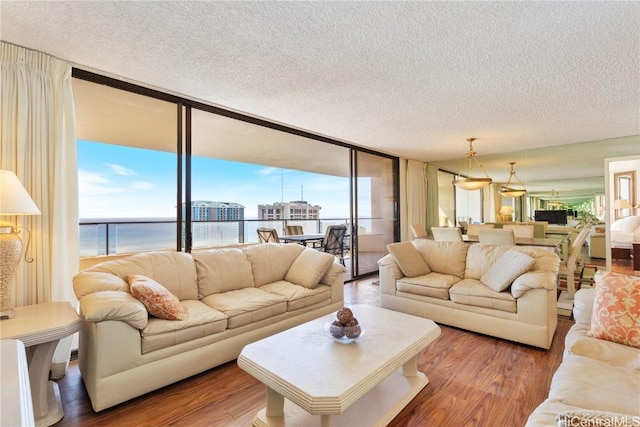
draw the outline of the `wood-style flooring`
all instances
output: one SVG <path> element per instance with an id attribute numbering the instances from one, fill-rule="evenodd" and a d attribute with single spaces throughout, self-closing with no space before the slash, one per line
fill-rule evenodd
<path id="1" fill-rule="evenodd" d="M 404 409 L 389 425 L 394 427 L 479 426 L 523 426 L 528 416 L 547 396 L 551 378 L 562 358 L 564 338 L 572 322 L 566 319 L 560 319 L 551 349 L 547 351 L 441 325 L 442 335 L 419 355 L 418 367 L 431 381 Z M 72 360 L 66 377 L 58 380 L 66 416 L 56 426 L 216 426 L 249 427 L 256 412 L 265 406 L 265 391 L 261 383 L 237 367 L 234 361 L 98 413 L 93 412 L 80 375 L 77 362 Z M 379 305 L 377 275 L 372 278 L 345 284 L 345 304 L 363 303 Z"/>

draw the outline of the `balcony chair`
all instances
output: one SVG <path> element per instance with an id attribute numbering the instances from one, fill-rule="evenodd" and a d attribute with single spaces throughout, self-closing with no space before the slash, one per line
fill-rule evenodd
<path id="1" fill-rule="evenodd" d="M 580 263 L 580 257 L 582 248 L 590 232 L 590 225 L 586 225 L 580 232 L 569 248 L 568 256 L 565 261 L 561 261 L 558 276 L 558 283 L 561 277 L 566 277 L 567 288 L 569 299 L 573 299 L 576 289 L 574 276 Z"/>
<path id="2" fill-rule="evenodd" d="M 509 229 L 513 230 L 515 238 L 534 238 L 534 225 L 514 224 L 505 224 L 502 229 Z"/>
<path id="3" fill-rule="evenodd" d="M 515 245 L 515 238 L 513 230 L 509 229 L 481 229 L 478 231 L 479 241 L 480 244 L 505 245 Z"/>
<path id="4" fill-rule="evenodd" d="M 285 235 L 303 235 L 304 233 L 303 227 L 300 225 L 285 225 L 284 227 Z"/>
<path id="5" fill-rule="evenodd" d="M 260 243 L 281 243 L 279 238 L 276 230 L 273 228 L 262 227 L 257 229 L 258 236 Z"/>
<path id="6" fill-rule="evenodd" d="M 343 266 L 345 265 L 344 256 L 345 248 L 344 243 L 347 227 L 344 225 L 329 225 L 325 232 L 325 236 L 321 244 L 320 250 L 324 252 L 329 253 L 338 257 L 340 262 Z"/>
<path id="7" fill-rule="evenodd" d="M 444 241 L 463 242 L 462 234 L 459 228 L 455 227 L 432 227 L 431 229 L 433 234 L 434 240 L 439 241 Z"/>
<path id="8" fill-rule="evenodd" d="M 464 221 L 458 221 L 459 226 L 462 227 L 462 234 L 467 234 L 467 232 L 469 225 L 468 221 Z"/>
<path id="9" fill-rule="evenodd" d="M 411 227 L 412 233 L 414 238 L 425 238 L 429 235 L 428 234 L 424 226 L 420 224 L 412 224 Z"/>

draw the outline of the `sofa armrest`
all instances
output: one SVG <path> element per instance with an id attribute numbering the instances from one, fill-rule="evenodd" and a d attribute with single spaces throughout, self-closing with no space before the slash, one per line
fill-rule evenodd
<path id="1" fill-rule="evenodd" d="M 134 328 L 141 330 L 147 325 L 148 319 L 148 314 L 144 305 L 130 294 L 126 292 L 118 291 L 102 291 L 87 295 L 80 299 L 80 309 L 83 319 L 90 322 L 99 322 L 107 320 L 113 320 L 122 321 L 127 323 Z"/>
<path id="2" fill-rule="evenodd" d="M 401 270 L 399 266 L 391 254 L 388 254 L 381 258 L 378 262 L 379 269 L 388 271 L 394 278 L 396 280 L 402 278 L 404 275 Z"/>
<path id="3" fill-rule="evenodd" d="M 539 270 L 541 271 L 530 271 L 523 274 L 514 280 L 511 286 L 511 292 L 513 297 L 517 299 L 523 295 L 528 291 L 532 289 L 546 289 L 550 291 L 556 289 L 556 284 L 557 276 L 552 272 Z"/>
<path id="4" fill-rule="evenodd" d="M 589 325 L 591 324 L 591 319 L 595 297 L 595 288 L 584 288 L 577 291 L 574 297 L 574 301 L 573 314 L 576 324 Z"/>
<path id="5" fill-rule="evenodd" d="M 320 281 L 320 283 L 331 287 L 331 301 L 334 303 L 340 301 L 344 301 L 344 277 L 345 267 L 338 263 L 339 262 L 334 262 L 329 268 Z"/>

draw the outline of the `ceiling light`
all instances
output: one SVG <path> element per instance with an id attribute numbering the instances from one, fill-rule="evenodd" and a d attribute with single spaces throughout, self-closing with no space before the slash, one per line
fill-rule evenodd
<path id="1" fill-rule="evenodd" d="M 511 169 L 509 178 L 506 186 L 503 186 L 499 192 L 503 197 L 511 198 L 515 198 L 520 197 L 526 194 L 526 189 L 524 185 L 521 181 L 517 176 L 514 170 L 514 166 L 515 162 L 510 162 Z M 521 188 L 515 188 L 511 187 L 511 181 L 514 176 Z"/>
<path id="2" fill-rule="evenodd" d="M 547 201 L 547 206 L 551 206 L 558 207 L 563 205 L 563 203 L 559 201 L 559 193 L 552 190 L 551 193 L 552 200 L 548 202 Z M 554 197 L 555 194 L 555 199 Z"/>
<path id="3" fill-rule="evenodd" d="M 453 184 L 458 187 L 465 190 L 475 190 L 480 189 L 492 183 L 492 179 L 488 175 L 475 156 L 475 152 L 473 149 L 472 142 L 477 138 L 467 138 L 469 145 L 469 150 L 465 161 L 460 171 L 453 181 Z M 472 178 L 473 162 L 475 162 L 484 173 L 486 177 L 482 178 Z"/>

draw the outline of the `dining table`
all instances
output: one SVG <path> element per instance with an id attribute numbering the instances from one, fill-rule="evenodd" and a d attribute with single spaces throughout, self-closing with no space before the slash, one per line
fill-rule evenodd
<path id="1" fill-rule="evenodd" d="M 291 235 L 281 236 L 280 240 L 286 243 L 298 243 L 306 247 L 309 243 L 315 245 L 321 242 L 324 238 L 326 234 L 304 234 L 300 235 Z"/>
<path id="2" fill-rule="evenodd" d="M 553 251 L 557 253 L 562 257 L 562 246 L 563 238 L 537 238 L 515 237 L 515 244 L 518 246 L 536 246 Z M 469 243 L 479 243 L 479 235 L 463 235 L 463 241 Z"/>

